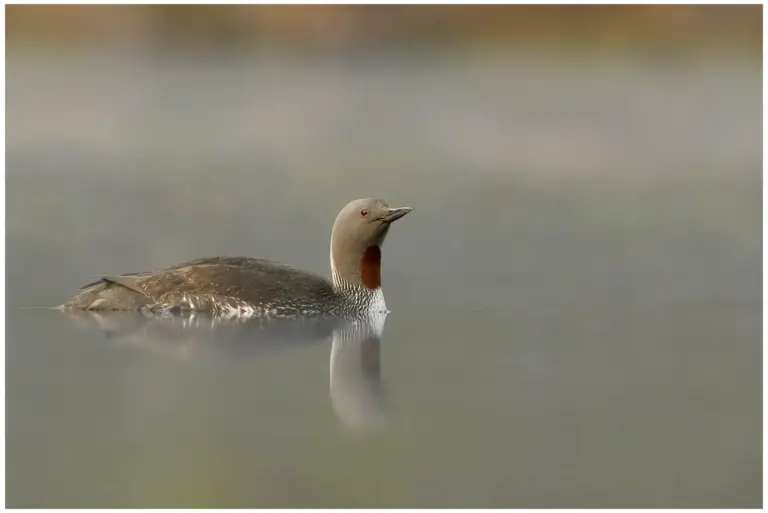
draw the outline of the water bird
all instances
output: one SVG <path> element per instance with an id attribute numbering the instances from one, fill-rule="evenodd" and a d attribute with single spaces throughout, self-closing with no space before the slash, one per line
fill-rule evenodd
<path id="1" fill-rule="evenodd" d="M 381 288 L 381 248 L 392 223 L 412 211 L 410 207 L 391 208 L 381 199 L 364 198 L 351 201 L 338 214 L 332 227 L 330 247 L 331 280 L 307 271 L 273 261 L 247 257 L 221 257 L 201 258 L 154 271 L 103 277 L 82 287 L 80 292 L 58 308 L 64 311 L 80 310 L 101 311 L 138 311 L 171 314 L 183 312 L 199 312 L 221 317 L 295 318 L 306 317 L 330 317 L 355 318 L 388 311 Z"/>

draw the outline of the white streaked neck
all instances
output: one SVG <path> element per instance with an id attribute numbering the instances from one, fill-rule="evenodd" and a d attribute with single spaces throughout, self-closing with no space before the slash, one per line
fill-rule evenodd
<path id="1" fill-rule="evenodd" d="M 330 257 L 330 261 L 333 287 L 335 292 L 340 295 L 348 297 L 358 304 L 361 310 L 371 314 L 389 313 L 384 298 L 382 288 L 370 289 L 362 285 L 354 284 L 344 278 L 337 270 L 333 253 L 333 247 L 331 244 Z"/>

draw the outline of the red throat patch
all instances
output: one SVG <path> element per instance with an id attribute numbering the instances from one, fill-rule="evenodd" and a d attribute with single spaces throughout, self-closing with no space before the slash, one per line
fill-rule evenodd
<path id="1" fill-rule="evenodd" d="M 361 262 L 361 281 L 368 289 L 376 289 L 381 287 L 381 276 L 380 272 L 381 258 L 381 249 L 376 245 L 372 245 L 367 248 L 363 254 Z"/>

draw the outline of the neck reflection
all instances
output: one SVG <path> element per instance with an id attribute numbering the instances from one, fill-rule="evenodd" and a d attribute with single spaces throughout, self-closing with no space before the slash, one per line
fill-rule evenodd
<path id="1" fill-rule="evenodd" d="M 334 330 L 330 359 L 330 394 L 333 408 L 338 418 L 345 427 L 356 430 L 364 430 L 381 427 L 385 420 L 385 396 L 382 384 L 380 355 L 381 347 L 381 340 L 387 313 L 381 313 L 354 322 L 346 323 Z"/>

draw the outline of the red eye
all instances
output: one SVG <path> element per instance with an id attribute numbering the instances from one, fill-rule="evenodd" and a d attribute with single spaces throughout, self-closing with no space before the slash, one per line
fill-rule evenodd
<path id="1" fill-rule="evenodd" d="M 368 211 L 365 209 L 364 209 L 360 211 L 360 215 L 363 217 L 366 217 L 368 215 Z"/>

